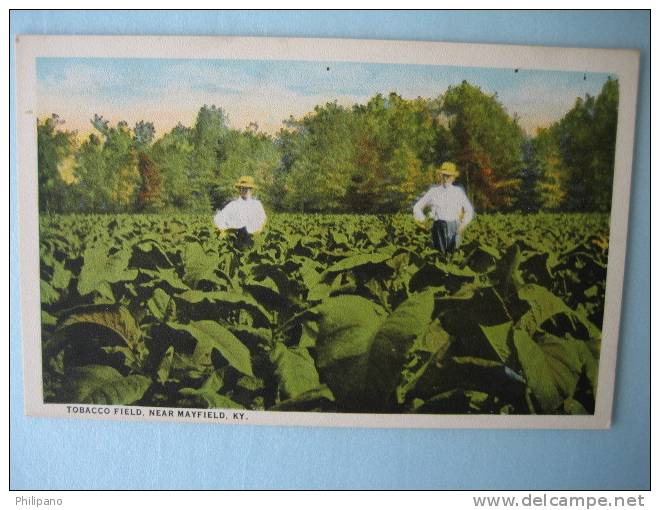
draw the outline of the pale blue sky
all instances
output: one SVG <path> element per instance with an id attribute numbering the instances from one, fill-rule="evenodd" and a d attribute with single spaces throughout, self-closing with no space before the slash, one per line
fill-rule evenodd
<path id="1" fill-rule="evenodd" d="M 315 105 L 335 100 L 344 105 L 363 103 L 377 93 L 387 94 L 394 91 L 406 98 L 439 96 L 450 86 L 465 80 L 489 93 L 495 93 L 510 114 L 517 114 L 521 124 L 529 133 L 558 119 L 572 106 L 576 98 L 597 94 L 607 78 L 607 74 L 507 69 L 452 67 L 448 66 L 323 62 L 236 60 L 110 59 L 41 58 L 37 60 L 38 110 L 40 116 L 58 113 L 66 122 L 67 127 L 85 133 L 91 129 L 90 120 L 96 112 L 113 121 L 126 120 L 131 125 L 140 120 L 153 121 L 160 136 L 180 121 L 186 125 L 192 125 L 197 112 L 203 104 L 215 104 L 228 112 L 231 127 L 242 128 L 255 121 L 263 130 L 273 134 L 290 115 L 298 117 L 312 110 Z"/>

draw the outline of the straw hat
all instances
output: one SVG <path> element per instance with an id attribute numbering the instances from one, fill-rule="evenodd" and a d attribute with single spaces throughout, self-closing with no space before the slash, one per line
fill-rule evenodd
<path id="1" fill-rule="evenodd" d="M 238 188 L 248 188 L 252 189 L 256 188 L 256 185 L 253 177 L 249 176 L 241 176 L 239 180 L 235 183 L 235 187 Z"/>
<path id="2" fill-rule="evenodd" d="M 454 163 L 447 161 L 442 163 L 442 164 L 439 168 L 439 174 L 444 175 L 446 175 L 456 177 L 459 175 L 458 169 Z"/>

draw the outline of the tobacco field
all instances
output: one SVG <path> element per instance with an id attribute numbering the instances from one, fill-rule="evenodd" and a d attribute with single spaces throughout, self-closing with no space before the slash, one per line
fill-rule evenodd
<path id="1" fill-rule="evenodd" d="M 408 215 L 272 215 L 250 251 L 236 251 L 230 239 L 219 236 L 208 215 L 41 215 L 40 234 L 43 390 L 45 402 L 139 405 L 157 407 L 230 408 L 287 411 L 462 414 L 590 414 L 594 412 L 604 303 L 609 223 L 607 214 L 517 214 L 480 215 L 468 228 L 459 251 L 444 259 L 430 246 L 429 234 Z"/>

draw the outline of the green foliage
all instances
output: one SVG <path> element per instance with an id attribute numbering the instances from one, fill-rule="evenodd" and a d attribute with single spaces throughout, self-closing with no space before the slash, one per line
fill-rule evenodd
<path id="1" fill-rule="evenodd" d="M 141 399 L 151 383 L 149 378 L 139 375 L 122 376 L 118 371 L 108 366 L 97 366 L 91 365 L 74 369 L 67 375 L 67 383 L 64 392 L 66 402 L 71 402 L 88 404 L 115 405 L 121 404 L 126 405 L 132 404 Z"/>
<path id="2" fill-rule="evenodd" d="M 254 123 L 243 130 L 231 129 L 222 107 L 203 105 L 191 128 L 180 124 L 157 139 L 152 122 L 139 121 L 131 130 L 124 121 L 113 126 L 98 113 L 90 120 L 96 131 L 77 147 L 75 134 L 61 129 L 62 121 L 56 116 L 38 122 L 40 209 L 49 212 L 207 212 L 224 205 L 235 196 L 234 182 L 242 175 L 253 175 L 259 187 L 256 193 L 269 210 L 323 213 L 388 213 L 409 210 L 415 199 L 436 181 L 436 167 L 446 159 L 456 162 L 461 172 L 459 180 L 478 211 L 608 211 L 611 198 L 618 102 L 618 80 L 609 79 L 597 97 L 579 98 L 564 117 L 549 127 L 540 127 L 532 138 L 524 134 L 516 118 L 506 111 L 496 94 L 489 95 L 464 80 L 435 98 L 406 99 L 394 92 L 375 95 L 365 103 L 347 107 L 331 101 L 298 118 L 290 117 L 275 137 L 260 132 Z"/>
<path id="3" fill-rule="evenodd" d="M 332 102 L 322 106 L 316 106 L 313 112 L 298 120 L 291 119 L 287 123 L 287 131 L 281 134 L 283 155 L 283 186 L 287 208 L 304 212 L 325 211 L 338 211 L 342 210 L 351 180 L 356 171 L 355 164 L 355 148 L 352 142 L 355 130 L 354 117 L 349 110 Z"/>
<path id="4" fill-rule="evenodd" d="M 270 191 L 274 187 L 275 171 L 280 163 L 280 153 L 270 137 L 250 131 L 240 132 L 232 129 L 222 140 L 222 150 L 224 158 L 217 168 L 218 176 L 213 185 L 213 202 L 218 207 L 222 206 L 232 199 L 236 197 L 235 183 L 243 175 L 252 175 L 260 186 L 256 193 L 261 197 L 260 190 L 269 190 L 263 194 L 265 206 L 270 207 L 275 206 L 277 197 L 271 195 Z"/>
<path id="5" fill-rule="evenodd" d="M 461 180 L 476 210 L 499 210 L 513 207 L 521 182 L 521 173 L 523 166 L 523 132 L 515 118 L 510 117 L 495 95 L 490 96 L 482 92 L 480 88 L 463 81 L 459 86 L 450 86 L 442 97 L 442 113 L 448 117 L 448 124 L 452 137 L 452 142 L 447 153 L 448 159 L 454 160 L 462 173 Z"/>
<path id="6" fill-rule="evenodd" d="M 593 414 L 596 398 L 608 244 L 608 216 L 603 214 L 539 214 L 481 214 L 466 232 L 463 246 L 449 258 L 440 258 L 410 215 L 273 215 L 259 243 L 244 252 L 236 252 L 227 239 L 212 235 L 209 215 L 42 215 L 40 244 L 44 395 L 47 402 L 114 403 L 156 406 L 241 408 L 291 411 L 374 412 L 380 413 Z"/>
<path id="7" fill-rule="evenodd" d="M 351 109 L 332 103 L 316 107 L 313 112 L 298 120 L 291 118 L 277 138 L 282 150 L 282 166 L 279 179 L 283 180 L 286 198 L 280 202 L 289 210 L 308 211 L 341 211 L 364 212 L 397 211 L 406 206 L 434 180 L 430 166 L 437 161 L 437 140 L 441 130 L 432 103 L 424 99 L 406 100 L 392 92 L 387 98 L 377 94 L 365 105 L 356 105 Z"/>
<path id="8" fill-rule="evenodd" d="M 150 155 L 161 176 L 161 195 L 164 209 L 191 211 L 195 210 L 198 206 L 189 183 L 192 178 L 192 165 L 194 148 L 191 130 L 180 124 L 155 142 L 151 148 Z"/>
<path id="9" fill-rule="evenodd" d="M 568 169 L 567 176 L 570 181 L 570 191 L 567 195 L 565 206 L 568 210 L 586 210 L 609 211 L 611 200 L 618 105 L 618 80 L 608 79 L 597 97 L 578 98 L 573 108 L 556 124 L 552 127 L 558 139 L 561 156 Z"/>
<path id="10" fill-rule="evenodd" d="M 51 117 L 37 121 L 38 174 L 39 212 L 58 212 L 69 210 L 66 205 L 70 203 L 71 190 L 61 175 L 61 169 L 67 161 L 75 153 L 75 132 L 57 129 L 65 123 L 54 113 Z"/>
<path id="11" fill-rule="evenodd" d="M 535 138 L 530 143 L 526 172 L 524 176 L 526 188 L 526 193 L 521 193 L 520 204 L 524 210 L 560 210 L 567 198 L 567 193 L 570 189 L 570 183 L 568 179 L 568 171 L 561 155 L 559 140 L 554 129 L 539 129 Z"/>
<path id="12" fill-rule="evenodd" d="M 78 211 L 118 212 L 132 209 L 136 201 L 141 180 L 133 132 L 123 120 L 113 127 L 98 114 L 92 121 L 101 136 L 92 133 L 82 144 L 76 156 L 76 161 L 74 170 L 76 198 L 79 204 Z"/>
<path id="13" fill-rule="evenodd" d="M 208 210 L 213 206 L 213 197 L 211 193 L 217 182 L 219 164 L 227 157 L 222 146 L 224 139 L 229 132 L 226 115 L 222 108 L 205 105 L 199 111 L 194 125 L 191 131 L 191 139 L 194 149 L 191 155 L 191 166 L 186 185 L 190 187 L 192 199 L 196 203 L 195 210 Z"/>

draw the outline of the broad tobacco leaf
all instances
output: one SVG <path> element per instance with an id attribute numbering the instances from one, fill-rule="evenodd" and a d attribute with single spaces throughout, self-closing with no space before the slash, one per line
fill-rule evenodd
<path id="1" fill-rule="evenodd" d="M 582 354 L 578 349 L 577 341 L 572 342 L 557 338 L 547 337 L 536 343 L 525 329 L 513 329 L 513 342 L 529 386 L 541 406 L 541 410 L 546 413 L 553 413 L 561 406 L 566 398 L 572 397 L 574 392 L 584 364 Z"/>
<path id="2" fill-rule="evenodd" d="M 522 316 L 516 326 L 523 329 L 533 336 L 535 332 L 543 327 L 556 336 L 562 336 L 568 334 L 588 342 L 588 346 L 594 356 L 599 358 L 601 332 L 594 324 L 589 321 L 583 313 L 576 312 L 567 306 L 561 299 L 545 288 L 534 284 L 528 284 L 521 287 L 518 292 L 519 297 L 530 305 L 530 310 Z M 551 324 L 554 320 L 555 324 Z"/>
<path id="3" fill-rule="evenodd" d="M 425 332 L 430 322 L 434 304 L 433 293 L 429 291 L 412 296 L 404 302 L 388 317 L 373 303 L 359 296 L 340 296 L 328 299 L 316 308 L 321 317 L 317 342 L 317 366 L 323 381 L 327 383 L 335 396 L 338 404 L 347 410 L 364 411 L 383 410 L 392 397 L 399 380 L 401 370 L 406 361 L 408 351 L 417 337 Z"/>
<path id="4" fill-rule="evenodd" d="M 84 263 L 78 279 L 77 289 L 79 294 L 83 296 L 98 290 L 102 284 L 115 283 L 122 281 L 131 281 L 135 279 L 138 273 L 138 269 L 128 269 L 128 264 L 131 253 L 128 249 L 121 249 L 109 256 L 106 246 L 99 244 L 88 247 L 84 253 Z"/>
<path id="5" fill-rule="evenodd" d="M 147 377 L 140 375 L 131 375 L 124 377 L 117 370 L 108 366 L 92 365 L 74 368 L 66 373 L 66 386 L 62 397 L 65 402 L 105 405 L 127 405 L 132 404 L 141 399 L 151 384 L 151 380 Z"/>
<path id="6" fill-rule="evenodd" d="M 155 241 L 150 239 L 144 240 L 134 245 L 131 259 L 130 260 L 130 266 L 135 268 L 155 270 L 161 268 L 172 268 L 173 264 L 162 247 Z"/>
<path id="7" fill-rule="evenodd" d="M 103 339 L 102 344 L 107 346 L 124 344 L 139 358 L 146 355 L 146 350 L 139 326 L 129 311 L 124 306 L 112 305 L 97 305 L 93 306 L 82 307 L 69 315 L 62 323 L 54 335 L 54 342 L 50 348 L 54 349 L 62 347 L 64 343 L 86 342 L 87 338 L 81 338 L 80 329 L 89 326 L 94 327 Z"/>
<path id="8" fill-rule="evenodd" d="M 167 324 L 175 330 L 186 332 L 197 341 L 192 357 L 195 362 L 201 365 L 211 365 L 211 352 L 216 349 L 229 364 L 241 373 L 252 376 L 253 375 L 250 351 L 228 329 L 216 322 L 207 320 L 203 321 L 194 321 L 187 324 L 180 324 L 172 321 Z"/>
<path id="9" fill-rule="evenodd" d="M 218 267 L 219 261 L 218 257 L 207 254 L 199 243 L 189 243 L 185 245 L 182 256 L 183 268 L 184 272 L 183 279 L 189 286 L 194 287 L 202 280 L 207 280 L 218 283 L 223 283 L 214 272 Z"/>
<path id="10" fill-rule="evenodd" d="M 175 299 L 195 305 L 204 301 L 220 305 L 224 305 L 231 308 L 243 309 L 251 313 L 257 324 L 261 326 L 270 325 L 271 319 L 270 313 L 251 296 L 234 292 L 219 291 L 207 292 L 196 290 L 191 290 L 175 295 Z"/>
<path id="11" fill-rule="evenodd" d="M 171 296 L 161 289 L 157 287 L 154 291 L 153 295 L 147 302 L 147 307 L 149 311 L 157 320 L 166 322 L 172 316 L 176 316 L 176 306 L 174 301 Z"/>
<path id="12" fill-rule="evenodd" d="M 312 390 L 320 385 L 319 378 L 313 359 L 305 348 L 289 348 L 279 341 L 270 354 L 270 360 L 274 367 L 274 372 L 277 383 L 277 402 L 295 398 L 308 391 Z"/>

